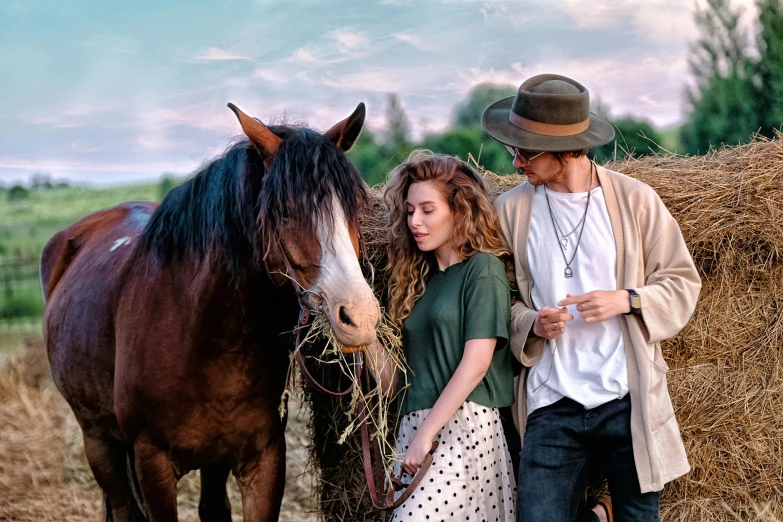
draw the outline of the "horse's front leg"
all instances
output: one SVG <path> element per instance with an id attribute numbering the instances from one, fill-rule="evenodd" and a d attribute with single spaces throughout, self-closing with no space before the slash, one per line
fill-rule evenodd
<path id="1" fill-rule="evenodd" d="M 246 463 L 236 474 L 242 497 L 244 522 L 262 522 L 277 521 L 279 516 L 285 484 L 285 460 L 286 450 L 284 434 L 284 426 L 270 437 L 264 445 L 257 459 L 253 462 Z"/>

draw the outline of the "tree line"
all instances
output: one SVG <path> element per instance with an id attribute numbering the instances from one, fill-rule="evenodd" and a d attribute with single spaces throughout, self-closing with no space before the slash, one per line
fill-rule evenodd
<path id="1" fill-rule="evenodd" d="M 688 118 L 680 132 L 683 151 L 689 154 L 702 154 L 723 144 L 735 145 L 749 142 L 756 133 L 772 138 L 783 123 L 783 29 L 783 2 L 779 0 L 756 0 L 757 18 L 749 25 L 744 23 L 746 14 L 741 7 L 734 7 L 730 0 L 707 0 L 707 4 L 696 11 L 695 20 L 701 36 L 692 46 L 689 63 L 694 84 L 686 93 L 689 110 Z"/>
<path id="2" fill-rule="evenodd" d="M 388 95 L 386 110 L 387 129 L 382 133 L 375 133 L 365 128 L 349 154 L 355 165 L 370 186 L 384 182 L 388 172 L 406 159 L 409 153 L 416 148 L 425 148 L 438 153 L 454 155 L 467 161 L 470 154 L 476 162 L 484 168 L 499 174 L 515 172 L 511 156 L 505 148 L 486 134 L 481 126 L 481 115 L 486 107 L 500 98 L 516 95 L 516 87 L 489 84 L 483 84 L 475 87 L 463 102 L 456 107 L 451 126 L 445 132 L 428 134 L 416 142 L 411 139 L 408 118 L 397 94 Z M 623 159 L 629 156 L 638 156 L 658 151 L 663 136 L 649 121 L 627 116 L 619 118 L 609 118 L 617 131 L 618 141 L 591 150 L 591 156 L 601 163 L 614 159 Z M 594 109 L 606 117 L 608 112 L 606 106 L 599 103 Z"/>
<path id="3" fill-rule="evenodd" d="M 773 138 L 783 122 L 783 0 L 756 0 L 757 16 L 750 24 L 744 23 L 746 14 L 741 7 L 734 7 L 729 0 L 708 0 L 694 13 L 699 38 L 691 45 L 689 63 L 693 83 L 684 86 L 687 111 L 685 122 L 677 128 L 659 130 L 648 121 L 634 116 L 614 117 L 606 105 L 597 100 L 592 110 L 610 121 L 616 132 L 616 140 L 589 153 L 598 163 L 665 152 L 698 155 L 720 146 L 748 143 L 755 134 Z M 422 147 L 441 153 L 456 155 L 467 161 L 469 153 L 485 168 L 497 173 L 514 172 L 510 156 L 504 148 L 485 134 L 480 124 L 481 113 L 489 104 L 503 97 L 515 95 L 516 87 L 485 84 L 475 87 L 456 109 L 450 127 L 442 133 L 429 134 L 414 142 L 410 137 L 408 118 L 398 96 L 390 93 L 386 108 L 387 130 L 377 134 L 365 129 L 349 154 L 369 185 L 381 184 L 390 170 L 403 161 L 413 149 Z"/>

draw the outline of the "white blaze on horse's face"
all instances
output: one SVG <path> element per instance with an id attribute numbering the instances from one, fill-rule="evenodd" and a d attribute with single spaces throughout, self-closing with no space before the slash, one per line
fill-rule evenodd
<path id="1" fill-rule="evenodd" d="M 326 226 L 319 226 L 319 240 L 321 248 L 320 273 L 315 289 L 324 299 L 325 310 L 338 340 L 344 345 L 352 347 L 371 345 L 376 339 L 376 329 L 380 316 L 379 305 L 361 270 L 349 232 L 342 206 L 337 198 L 333 196 L 332 211 L 333 229 L 330 234 Z"/>

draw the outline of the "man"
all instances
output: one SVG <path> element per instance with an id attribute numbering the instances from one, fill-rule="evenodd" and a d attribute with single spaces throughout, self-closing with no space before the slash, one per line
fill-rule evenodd
<path id="1" fill-rule="evenodd" d="M 517 386 L 516 418 L 523 440 L 518 481 L 517 520 L 527 522 L 575 520 L 658 521 L 660 493 L 664 484 L 688 472 L 689 466 L 666 384 L 667 367 L 660 350 L 660 341 L 677 334 L 692 316 L 702 284 L 677 224 L 654 191 L 646 184 L 596 165 L 586 155 L 589 149 L 610 142 L 615 136 L 610 124 L 590 112 L 589 92 L 579 83 L 561 75 L 537 75 L 523 83 L 515 96 L 499 100 L 488 107 L 481 118 L 485 130 L 512 153 L 515 165 L 528 179 L 496 200 L 501 227 L 515 259 L 515 274 L 520 296 L 512 308 L 511 350 L 525 368 Z M 581 509 L 588 471 L 594 464 L 605 468 L 612 500 L 604 499 L 591 510 Z"/>

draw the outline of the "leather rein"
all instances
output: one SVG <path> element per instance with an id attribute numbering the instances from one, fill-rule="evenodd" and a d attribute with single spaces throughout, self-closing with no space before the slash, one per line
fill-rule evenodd
<path id="1" fill-rule="evenodd" d="M 368 410 L 363 393 L 358 393 L 357 405 L 361 438 L 363 465 L 371 500 L 375 508 L 381 510 L 381 516 L 384 521 L 386 513 L 397 508 L 405 502 L 423 479 L 433 461 L 433 454 L 439 444 L 435 440 L 421 467 L 414 476 L 410 484 L 405 484 L 401 481 L 402 469 L 399 477 L 392 477 L 390 487 L 384 491 L 377 486 L 384 486 L 385 476 L 378 444 L 371 444 L 368 423 Z M 296 327 L 295 347 L 295 358 L 301 373 L 314 388 L 323 394 L 334 397 L 343 397 L 355 391 L 353 382 L 345 391 L 331 391 L 320 384 L 307 369 L 301 350 L 301 332 L 313 316 L 324 313 L 322 296 L 313 289 L 306 289 L 297 282 L 289 259 L 278 238 L 278 244 L 286 269 L 295 289 L 300 307 L 300 312 Z M 369 389 L 369 372 L 364 372 L 364 348 L 344 348 L 343 353 L 352 353 L 358 383 L 364 392 L 365 386 Z M 374 280 L 374 268 L 369 260 L 361 231 L 357 228 L 362 257 L 371 272 L 370 286 Z M 395 493 L 404 490 L 398 499 L 394 500 Z M 311 296 L 317 296 L 320 302 L 316 305 Z"/>

